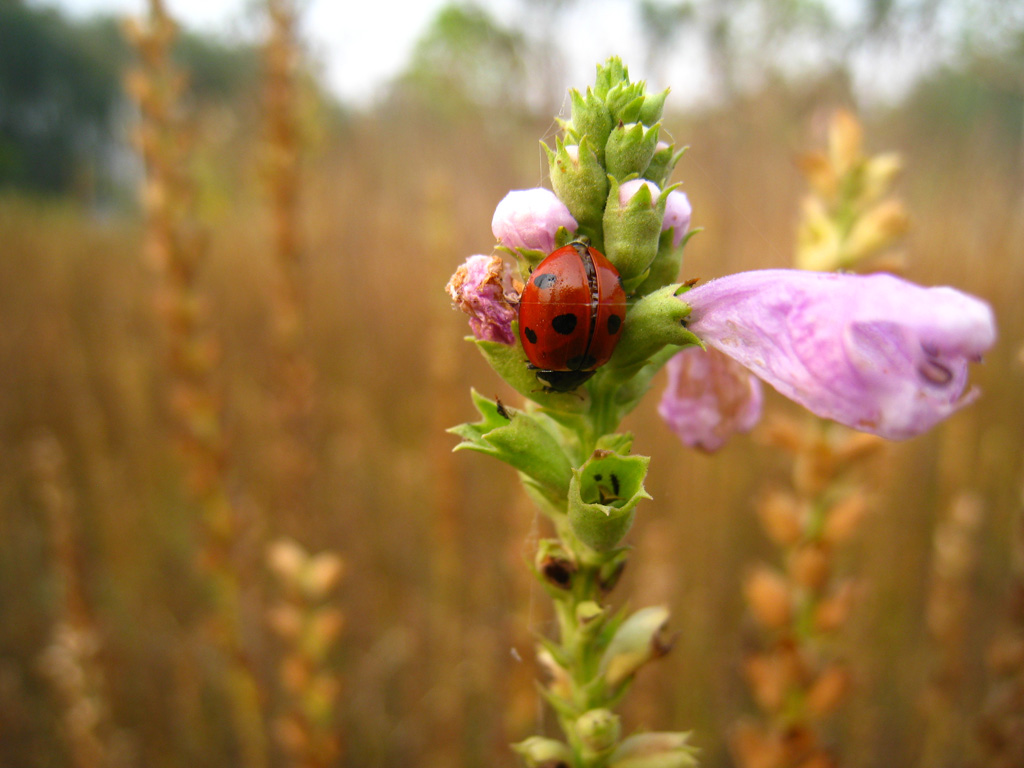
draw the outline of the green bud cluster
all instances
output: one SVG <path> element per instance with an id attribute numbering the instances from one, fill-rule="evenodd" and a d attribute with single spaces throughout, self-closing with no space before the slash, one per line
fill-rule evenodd
<path id="1" fill-rule="evenodd" d="M 570 92 L 571 116 L 569 120 L 558 120 L 564 135 L 557 138 L 553 150 L 543 143 L 548 159 L 552 188 L 579 224 L 578 235 L 586 236 L 619 270 L 628 291 L 633 291 L 647 280 L 649 271 L 657 258 L 680 265 L 682 249 L 660 238 L 666 190 L 653 202 L 651 196 L 622 205 L 618 199 L 621 183 L 635 179 L 646 179 L 664 188 L 684 150 L 676 151 L 673 144 L 660 141 L 662 112 L 669 90 L 649 95 L 644 82 L 630 82 L 627 69 L 618 58 L 613 58 L 598 68 L 595 85 L 582 93 L 576 89 Z M 657 288 L 676 278 L 661 269 L 658 276 L 666 279 Z M 669 251 L 679 251 L 680 255 L 669 258 Z"/>

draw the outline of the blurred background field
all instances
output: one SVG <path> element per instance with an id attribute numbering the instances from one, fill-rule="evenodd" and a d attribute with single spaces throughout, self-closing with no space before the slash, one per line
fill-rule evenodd
<path id="1" fill-rule="evenodd" d="M 207 324 L 197 349 L 212 425 L 212 468 L 231 515 L 219 546 L 178 439 L 183 379 L 168 356 L 182 328 L 166 322 L 167 274 L 154 264 L 152 198 L 138 203 L 145 169 L 131 145 L 143 115 L 122 85 L 139 58 L 113 18 L 75 22 L 40 4 L 0 0 L 0 766 L 208 766 L 235 765 L 514 766 L 507 744 L 546 726 L 534 681 L 533 636 L 548 626 L 548 604 L 526 571 L 542 524 L 505 466 L 453 448 L 445 428 L 474 418 L 468 388 L 516 403 L 468 343 L 465 317 L 451 310 L 442 287 L 467 254 L 490 252 L 492 209 L 508 190 L 544 185 L 547 168 L 537 139 L 552 141 L 568 81 L 560 21 L 586 4 L 522 2 L 522 27 L 504 27 L 483 4 L 446 6 L 423 32 L 403 73 L 358 108 L 331 96 L 304 54 L 301 22 L 291 41 L 298 64 L 275 97 L 271 11 L 288 3 L 250 3 L 253 34 L 235 41 L 188 30 L 173 40 L 176 69 L 189 77 L 180 95 L 176 170 L 191 181 L 187 207 L 173 212 L 197 254 L 186 303 Z M 855 673 L 855 688 L 828 727 L 844 766 L 998 766 L 981 737 L 984 710 L 1024 661 L 1005 641 L 1024 620 L 1024 405 L 1024 16 L 1018 4 L 994 2 L 785 3 L 736 0 L 729 3 L 620 3 L 640 19 L 649 61 L 627 62 L 633 74 L 673 88 L 664 125 L 688 151 L 676 170 L 702 231 L 688 245 L 683 277 L 710 278 L 744 269 L 790 265 L 804 183 L 793 158 L 823 144 L 827 117 L 838 106 L 860 112 L 869 152 L 899 151 L 905 169 L 896 188 L 913 221 L 904 243 L 908 277 L 925 285 L 952 284 L 992 303 L 1000 342 L 972 376 L 981 398 L 926 436 L 889 447 L 865 478 L 875 510 L 838 566 L 859 579 L 861 597 L 839 642 Z M 643 676 L 623 716 L 628 728 L 693 729 L 704 767 L 731 766 L 726 735 L 752 707 L 740 666 L 751 633 L 740 586 L 751 565 L 774 556 L 753 514 L 756 496 L 788 476 L 786 461 L 754 436 L 738 438 L 714 457 L 687 451 L 658 420 L 654 393 L 628 421 L 637 452 L 652 456 L 650 494 L 629 537 L 636 550 L 618 599 L 671 606 L 676 649 Z M 283 537 L 342 558 L 344 576 L 324 580 L 323 652 L 291 647 L 273 607 L 295 596 L 267 564 L 266 549 Z M 892 61 L 930 40 L 942 52 L 900 96 L 875 97 L 851 76 L 852 61 Z M 231 668 L 243 669 L 266 748 L 254 759 L 232 715 Z M 222 607 L 209 573 L 226 575 L 235 606 L 231 643 L 210 639 L 206 616 Z M 296 732 L 292 698 L 317 676 L 292 658 L 298 653 L 331 681 Z M 940 522 L 965 503 L 978 510 L 977 524 L 935 549 Z M 295 744 L 318 730 L 338 737 L 319 757 Z M 941 588 L 954 619 L 935 632 L 934 595 Z M 703 64 L 689 70 L 666 52 L 689 45 Z M 696 103 L 684 96 L 696 76 L 709 96 Z M 769 410 L 799 416 L 797 409 L 772 393 Z M 953 587 L 940 566 L 954 547 Z M 57 627 L 79 628 L 69 651 Z M 939 733 L 947 745 L 938 756 L 926 747 Z"/>

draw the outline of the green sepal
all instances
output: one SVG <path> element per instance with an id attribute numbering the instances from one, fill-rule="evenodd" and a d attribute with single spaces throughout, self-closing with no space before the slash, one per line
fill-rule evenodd
<path id="1" fill-rule="evenodd" d="M 514 389 L 525 397 L 541 405 L 550 410 L 571 413 L 581 413 L 584 409 L 584 403 L 578 395 L 570 393 L 546 392 L 534 372 L 527 367 L 528 361 L 518 340 L 518 323 L 513 321 L 512 330 L 516 343 L 512 345 L 466 337 L 474 343 L 497 374 Z"/>
<path id="2" fill-rule="evenodd" d="M 639 122 L 625 123 L 620 122 L 613 129 L 608 138 L 605 149 L 605 163 L 608 173 L 621 181 L 632 174 L 643 174 L 647 169 L 655 153 L 660 128 L 660 124 L 649 126 Z"/>
<path id="3" fill-rule="evenodd" d="M 587 139 L 599 162 L 603 165 L 604 159 L 604 147 L 615 122 L 605 101 L 588 87 L 585 95 L 574 89 L 570 91 L 572 120 L 568 126 L 564 126 L 567 138 L 578 144 Z"/>
<path id="4" fill-rule="evenodd" d="M 643 184 L 624 206 L 619 203 L 620 181 L 609 175 L 609 192 L 603 218 L 605 241 L 605 254 L 618 271 L 628 292 L 640 283 L 657 255 L 665 206 L 665 198 L 662 194 L 656 202 L 648 185 Z"/>
<path id="5" fill-rule="evenodd" d="M 684 146 L 680 151 L 675 151 L 674 144 L 667 144 L 657 148 L 643 176 L 662 187 L 668 184 L 675 167 L 688 148 Z"/>
<path id="6" fill-rule="evenodd" d="M 521 279 L 525 282 L 534 268 L 549 254 L 539 250 L 523 248 L 512 248 L 502 245 L 495 246 L 495 251 L 512 256 L 516 260 L 519 270 Z M 565 230 L 560 226 L 556 233 L 556 240 Z M 566 242 L 572 241 L 572 234 L 565 232 Z"/>
<path id="7" fill-rule="evenodd" d="M 689 241 L 700 229 L 690 231 L 683 238 L 678 247 L 673 245 L 674 227 L 670 228 L 661 233 L 657 255 L 651 266 L 647 277 L 637 289 L 636 293 L 642 296 L 678 280 L 682 265 L 685 247 Z"/>
<path id="8" fill-rule="evenodd" d="M 698 764 L 695 754 L 698 750 L 688 743 L 690 732 L 648 732 L 633 735 L 622 741 L 609 758 L 608 763 L 609 768 L 695 768 Z"/>
<path id="9" fill-rule="evenodd" d="M 605 367 L 608 375 L 614 380 L 625 381 L 638 373 L 654 355 L 667 345 L 674 345 L 678 347 L 703 346 L 699 338 L 686 328 L 685 321 L 691 311 L 691 307 L 679 298 L 688 288 L 677 283 L 657 290 L 637 300 L 628 311 L 620 340 L 611 359 Z"/>
<path id="10" fill-rule="evenodd" d="M 664 105 L 669 94 L 669 87 L 663 91 L 652 94 L 645 94 L 644 100 L 638 116 L 639 121 L 647 125 L 652 125 L 660 121 L 663 113 Z"/>
<path id="11" fill-rule="evenodd" d="M 556 147 L 553 151 L 542 142 L 549 161 L 549 173 L 554 192 L 566 206 L 579 225 L 579 232 L 589 237 L 593 246 L 599 250 L 603 249 L 601 226 L 603 212 L 607 196 L 608 182 L 606 173 L 589 137 L 584 135 L 578 142 L 578 160 L 574 161 L 566 149 L 566 143 L 560 138 L 556 138 Z"/>
<path id="12" fill-rule="evenodd" d="M 555 438 L 534 419 L 523 411 L 515 410 L 510 419 L 500 413 L 497 404 L 472 389 L 471 394 L 475 406 L 483 417 L 481 421 L 459 425 L 448 430 L 464 440 L 454 450 L 472 450 L 487 454 L 507 463 L 535 482 L 546 496 L 562 498 L 567 494 L 572 472 L 571 464 Z"/>
<path id="13" fill-rule="evenodd" d="M 520 742 L 511 745 L 512 749 L 521 757 L 526 768 L 549 768 L 560 765 L 571 765 L 573 758 L 572 752 L 568 746 L 562 742 L 545 737 L 532 736 Z"/>
<path id="14" fill-rule="evenodd" d="M 605 552 L 615 547 L 627 533 L 633 522 L 636 507 L 640 500 L 651 498 L 644 488 L 643 484 L 650 458 L 642 456 L 624 456 L 608 451 L 598 450 L 579 469 L 573 469 L 568 493 L 568 518 L 574 534 L 586 545 L 598 552 Z"/>

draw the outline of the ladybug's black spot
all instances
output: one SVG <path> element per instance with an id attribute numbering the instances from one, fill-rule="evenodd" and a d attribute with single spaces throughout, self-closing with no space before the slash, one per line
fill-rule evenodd
<path id="1" fill-rule="evenodd" d="M 547 289 L 554 285 L 557 281 L 557 276 L 552 273 L 545 273 L 534 276 L 533 281 L 535 286 L 539 289 Z"/>
<path id="2" fill-rule="evenodd" d="M 607 330 L 610 335 L 615 335 L 621 327 L 622 323 L 622 317 L 615 314 L 610 314 L 607 320 Z"/>
<path id="3" fill-rule="evenodd" d="M 570 335 L 575 330 L 578 321 L 577 316 L 573 313 L 566 313 L 554 317 L 552 321 L 552 327 L 555 332 L 562 335 Z"/>
<path id="4" fill-rule="evenodd" d="M 586 371 L 592 369 L 596 365 L 597 361 L 593 356 L 584 354 L 569 358 L 566 362 L 568 369 L 574 371 Z"/>
<path id="5" fill-rule="evenodd" d="M 524 334 L 529 342 L 532 344 L 537 344 L 537 335 L 535 331 L 528 327 L 524 329 Z"/>

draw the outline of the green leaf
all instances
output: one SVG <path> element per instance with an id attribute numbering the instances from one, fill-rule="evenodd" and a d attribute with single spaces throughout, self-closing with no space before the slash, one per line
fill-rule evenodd
<path id="1" fill-rule="evenodd" d="M 474 343 L 497 374 L 514 389 L 525 397 L 552 411 L 574 414 L 584 412 L 584 400 L 576 393 L 548 392 L 537 378 L 534 372 L 528 368 L 528 361 L 519 341 L 518 323 L 513 321 L 512 330 L 516 343 L 512 345 L 466 337 Z"/>
<path id="2" fill-rule="evenodd" d="M 558 498 L 564 498 L 568 490 L 572 470 L 569 460 L 554 437 L 531 416 L 522 411 L 513 411 L 510 419 L 499 411 L 497 404 L 473 390 L 471 394 L 476 407 L 483 417 L 481 421 L 460 425 L 448 431 L 464 439 L 454 450 L 473 450 L 490 455 L 511 465 L 537 484 L 545 494 Z"/>

